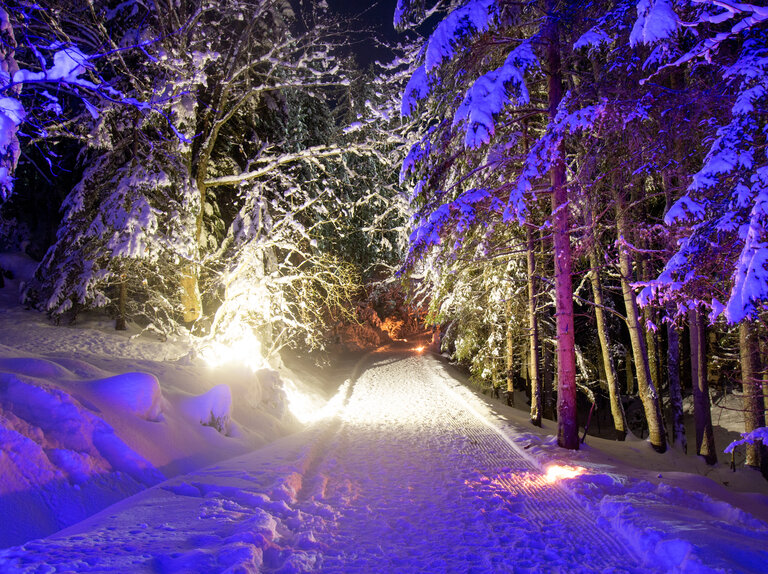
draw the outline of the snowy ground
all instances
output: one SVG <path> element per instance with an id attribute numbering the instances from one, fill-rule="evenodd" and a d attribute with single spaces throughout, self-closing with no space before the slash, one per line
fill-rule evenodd
<path id="1" fill-rule="evenodd" d="M 135 337 L 136 332 L 115 332 L 113 323 L 98 315 L 82 316 L 74 326 L 53 326 L 42 313 L 24 309 L 18 302 L 20 283 L 33 272 L 36 263 L 22 254 L 0 254 L 0 267 L 13 270 L 14 276 L 0 292 L 0 549 L 59 531 L 138 491 L 173 477 L 253 450 L 302 427 L 289 410 L 288 382 L 267 369 L 255 373 L 243 366 L 223 366 L 213 369 L 190 353 L 189 341 L 160 341 L 154 336 Z M 322 403 L 322 398 L 305 391 L 304 398 Z"/>
<path id="2" fill-rule="evenodd" d="M 588 451 L 572 455 L 551 446 L 552 440 L 523 430 L 493 413 L 487 404 L 453 379 L 438 358 L 405 349 L 374 353 L 356 378 L 341 389 L 327 418 L 267 447 L 170 480 L 127 499 L 51 537 L 0 552 L 0 572 L 248 572 L 568 572 L 764 572 L 768 561 L 768 525 L 732 504 L 688 488 L 708 479 L 686 475 L 675 482 L 643 480 L 619 465 L 593 461 Z M 563 467 L 579 476 L 558 478 L 557 469 Z M 752 504 L 766 507 L 766 497 L 754 496 Z"/>

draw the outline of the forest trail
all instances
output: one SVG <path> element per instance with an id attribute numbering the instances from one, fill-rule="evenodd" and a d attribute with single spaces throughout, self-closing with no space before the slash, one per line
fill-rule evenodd
<path id="1" fill-rule="evenodd" d="M 560 485 L 550 482 L 544 474 L 445 384 L 445 377 L 432 357 L 401 351 L 380 352 L 352 388 L 337 429 L 325 439 L 321 459 L 315 463 L 305 479 L 298 506 L 322 549 L 318 565 L 323 572 L 568 572 L 623 571 L 638 561 L 615 533 L 600 526 Z M 326 519 L 328 509 L 335 514 L 333 522 Z"/>
<path id="2" fill-rule="evenodd" d="M 550 481 L 526 446 L 526 434 L 511 427 L 500 430 L 477 398 L 453 379 L 438 359 L 411 349 L 389 349 L 370 354 L 359 376 L 341 386 L 332 415 L 304 430 L 253 452 L 168 481 L 144 491 L 50 537 L 0 551 L 0 572 L 124 572 L 199 573 L 228 572 L 424 573 L 761 572 L 767 557 L 768 525 L 725 505 L 673 487 L 634 481 L 593 468 L 578 480 Z"/>

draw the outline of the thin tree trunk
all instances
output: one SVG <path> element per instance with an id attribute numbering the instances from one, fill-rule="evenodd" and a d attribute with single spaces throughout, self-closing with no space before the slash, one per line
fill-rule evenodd
<path id="1" fill-rule="evenodd" d="M 550 181 L 552 189 L 552 203 L 555 269 L 555 286 L 557 337 L 558 393 L 558 445 L 562 447 L 577 450 L 579 446 L 578 427 L 576 405 L 574 322 L 573 314 L 572 259 L 570 242 L 568 197 L 566 185 L 566 170 L 563 147 L 561 143 L 555 151 L 556 156 L 550 169 Z M 562 96 L 562 78 L 557 0 L 547 0 L 548 19 L 544 34 L 547 43 L 546 54 L 549 76 L 548 90 L 549 102 L 549 121 L 554 122 Z"/>
<path id="2" fill-rule="evenodd" d="M 617 440 L 621 441 L 625 440 L 627 432 L 626 420 L 621 398 L 615 367 L 611 356 L 608 330 L 603 306 L 604 304 L 599 275 L 599 263 L 595 244 L 590 249 L 589 256 L 591 269 L 590 278 L 595 306 L 595 315 L 599 340 L 601 347 L 605 379 L 608 387 L 610 404 Z"/>
<path id="3" fill-rule="evenodd" d="M 656 317 L 650 306 L 643 308 L 643 318 L 646 326 L 645 331 L 645 335 L 648 348 L 648 361 L 651 380 L 661 396 L 663 386 L 659 361 L 658 344 L 658 333 L 653 329 L 647 327 L 651 322 L 655 322 Z M 645 281 L 651 280 L 649 274 L 646 272 L 644 277 L 640 280 Z"/>
<path id="4" fill-rule="evenodd" d="M 688 311 L 689 321 L 691 356 L 691 371 L 694 405 L 694 414 L 696 434 L 696 453 L 704 457 L 707 464 L 714 465 L 717 461 L 711 417 L 710 402 L 707 377 L 705 326 L 701 315 L 697 309 L 693 308 Z"/>
<path id="5" fill-rule="evenodd" d="M 666 451 L 666 437 L 658 392 L 651 377 L 644 330 L 640 323 L 638 308 L 634 292 L 631 286 L 632 270 L 632 261 L 627 246 L 622 243 L 629 237 L 629 228 L 626 218 L 626 209 L 621 192 L 617 189 L 616 196 L 617 229 L 619 234 L 619 254 L 622 290 L 626 309 L 627 324 L 631 340 L 639 395 L 643 405 L 649 432 L 649 437 L 652 447 L 658 452 L 662 453 Z"/>
<path id="6" fill-rule="evenodd" d="M 541 427 L 542 411 L 542 400 L 539 353 L 539 342 L 538 323 L 536 314 L 537 298 L 535 276 L 535 246 L 533 232 L 530 226 L 526 226 L 527 244 L 528 304 L 529 336 L 530 351 L 529 360 L 529 369 L 531 384 L 531 402 L 530 421 L 536 426 Z"/>
<path id="7" fill-rule="evenodd" d="M 632 353 L 630 348 L 628 351 L 627 349 L 624 356 L 625 360 L 625 376 L 627 392 L 627 395 L 631 396 L 635 394 L 634 373 L 633 368 Z"/>
<path id="8" fill-rule="evenodd" d="M 115 324 L 115 330 L 126 330 L 127 328 L 126 314 L 127 292 L 127 279 L 125 273 L 120 273 L 120 282 L 118 288 L 118 309 Z"/>
<path id="9" fill-rule="evenodd" d="M 507 390 L 507 404 L 514 407 L 514 343 L 513 332 L 512 309 L 512 299 L 511 294 L 507 297 L 506 306 L 506 317 L 507 321 L 506 336 L 506 368 Z"/>
<path id="10" fill-rule="evenodd" d="M 0 199 L 6 199 L 12 190 L 12 179 L 16 169 L 21 152 L 20 144 L 17 134 L 19 126 L 11 123 L 4 128 L 7 133 L 4 153 L 0 155 L 0 168 L 4 168 L 7 176 L 0 184 Z M 0 22 L 6 23 L 0 29 L 0 70 L 10 78 L 13 78 L 19 67 L 15 59 L 15 50 L 17 46 L 14 32 L 9 20 L 9 16 L 5 9 L 0 6 Z M 4 95 L 19 96 L 22 87 L 20 83 L 7 89 Z"/>
<path id="11" fill-rule="evenodd" d="M 739 325 L 740 345 L 740 357 L 742 381 L 744 397 L 745 427 L 745 432 L 750 432 L 765 425 L 764 401 L 762 383 L 759 374 L 761 370 L 760 366 L 759 349 L 754 331 L 754 327 L 750 322 L 745 320 Z M 756 468 L 761 466 L 761 453 L 764 449 L 762 443 L 747 444 L 746 451 L 746 465 Z"/>
<path id="12" fill-rule="evenodd" d="M 671 439 L 673 444 L 680 445 L 683 451 L 687 453 L 687 443 L 684 424 L 682 391 L 680 377 L 680 344 L 679 333 L 676 326 L 671 321 L 667 323 L 667 337 L 668 341 L 667 356 L 667 365 L 669 385 L 670 407 L 670 417 L 672 434 Z"/>

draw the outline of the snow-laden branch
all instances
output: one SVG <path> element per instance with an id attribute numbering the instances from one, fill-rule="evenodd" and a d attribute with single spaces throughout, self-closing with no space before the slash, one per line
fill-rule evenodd
<path id="1" fill-rule="evenodd" d="M 267 175 L 283 165 L 299 161 L 308 161 L 313 162 L 319 159 L 337 156 L 347 153 L 363 154 L 370 153 L 366 146 L 359 146 L 349 149 L 345 149 L 335 146 L 320 145 L 312 147 L 293 153 L 285 153 L 272 157 L 264 158 L 256 161 L 256 163 L 267 163 L 263 167 L 238 174 L 208 179 L 204 182 L 207 187 L 223 185 L 235 185 Z"/>

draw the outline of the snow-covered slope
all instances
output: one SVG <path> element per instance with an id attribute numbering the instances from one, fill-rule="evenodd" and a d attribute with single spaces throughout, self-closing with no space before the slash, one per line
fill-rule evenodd
<path id="1" fill-rule="evenodd" d="M 85 316 L 72 326 L 52 326 L 44 315 L 18 305 L 18 284 L 33 271 L 35 263 L 21 254 L 0 254 L 0 267 L 13 270 L 14 276 L 0 292 L 0 517 L 0 547 L 16 544 L 60 530 L 125 497 L 169 478 L 249 451 L 301 427 L 288 409 L 286 382 L 276 372 L 265 369 L 255 372 L 238 365 L 210 368 L 192 352 L 189 341 L 159 341 L 153 336 L 134 337 L 135 332 L 115 332 L 110 321 L 98 316 Z M 322 402 L 298 381 L 290 383 L 294 396 L 300 394 L 308 401 Z"/>
<path id="2" fill-rule="evenodd" d="M 654 482 L 634 476 L 636 469 L 620 464 L 596 461 L 590 452 L 573 453 L 552 447 L 551 438 L 518 427 L 456 381 L 436 358 L 406 349 L 374 353 L 360 376 L 341 388 L 324 420 L 264 448 L 176 478 L 139 493 L 52 537 L 0 552 L 0 570 L 12 572 L 60 571 L 97 572 L 311 572 L 349 573 L 518 572 L 620 572 L 763 573 L 768 562 L 768 524 L 716 496 L 703 493 L 709 481 L 691 474 Z"/>

